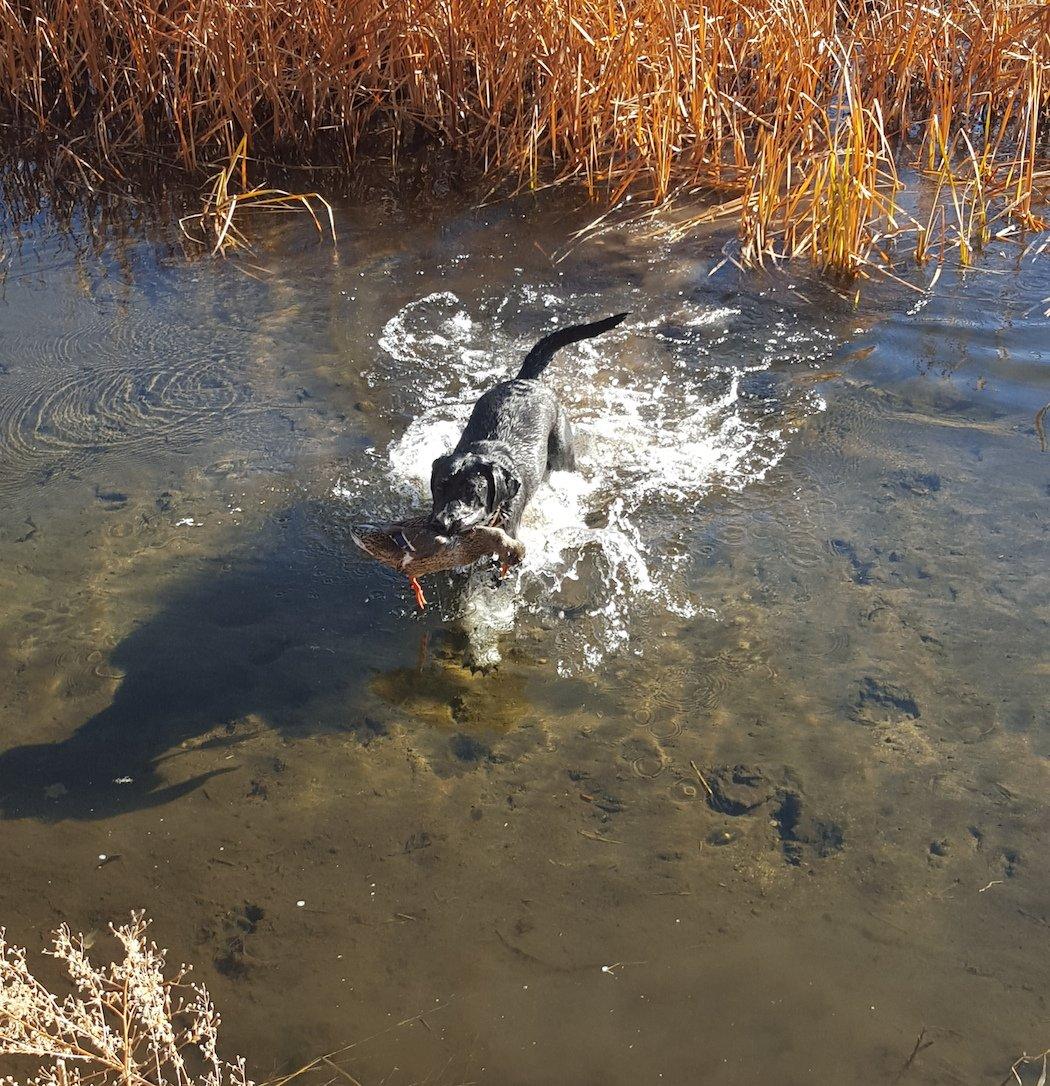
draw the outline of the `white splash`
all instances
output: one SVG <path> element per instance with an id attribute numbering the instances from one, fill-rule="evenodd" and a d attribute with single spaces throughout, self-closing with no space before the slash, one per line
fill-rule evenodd
<path id="1" fill-rule="evenodd" d="M 458 617 L 469 635 L 478 664 L 498 662 L 500 641 L 513 631 L 522 612 L 546 622 L 571 623 L 571 644 L 557 664 L 561 672 L 596 666 L 612 652 L 643 652 L 632 641 L 632 618 L 654 609 L 689 617 L 699 606 L 683 586 L 681 540 L 667 537 L 667 509 L 678 510 L 682 533 L 689 527 L 689 514 L 714 487 L 738 489 L 761 477 L 784 455 L 784 427 L 770 424 L 769 412 L 744 404 L 741 377 L 765 366 L 699 366 L 696 348 L 662 334 L 665 318 L 627 322 L 614 332 L 562 351 L 543 378 L 555 389 L 573 421 L 579 471 L 553 473 L 527 508 L 520 530 L 526 559 L 501 586 L 487 570 L 471 575 Z M 440 291 L 407 304 L 385 327 L 378 343 L 394 366 L 378 368 L 368 377 L 373 384 L 396 383 L 420 409 L 407 428 L 350 483 L 340 482 L 333 493 L 357 506 L 381 485 L 401 498 L 400 507 L 421 508 L 428 500 L 431 463 L 455 444 L 478 394 L 512 372 L 532 341 L 512 343 L 501 332 L 508 297 L 476 320 L 453 293 Z M 707 309 L 683 302 L 674 323 L 688 335 L 723 336 L 738 309 Z M 553 294 L 541 299 L 554 325 L 582 319 Z"/>

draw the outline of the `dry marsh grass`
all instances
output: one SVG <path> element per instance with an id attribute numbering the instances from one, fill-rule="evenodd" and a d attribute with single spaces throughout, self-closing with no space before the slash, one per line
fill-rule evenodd
<path id="1" fill-rule="evenodd" d="M 901 243 L 917 260 L 940 259 L 950 247 L 965 262 L 990 239 L 1045 226 L 1039 209 L 1049 184 L 1050 4 L 1036 0 L 397 0 L 0 0 L 0 103 L 14 129 L 62 146 L 85 169 L 118 171 L 162 147 L 191 171 L 231 157 L 243 137 L 256 155 L 277 159 L 349 163 L 365 148 L 384 147 L 395 161 L 427 138 L 449 149 L 498 184 L 577 183 L 612 207 L 625 197 L 657 207 L 674 198 L 705 202 L 739 219 L 744 263 L 807 256 L 828 271 L 851 277 L 900 257 Z M 904 164 L 929 176 L 934 197 L 922 208 L 903 198 L 898 171 Z"/>
<path id="2" fill-rule="evenodd" d="M 119 959 L 102 966 L 91 961 L 84 935 L 73 935 L 66 924 L 52 933 L 51 949 L 44 952 L 61 966 L 69 993 L 62 995 L 33 972 L 26 949 L 9 943 L 0 927 L 0 1086 L 255 1086 L 241 1057 L 225 1062 L 218 1053 L 221 1019 L 205 987 L 187 980 L 190 967 L 168 968 L 166 951 L 149 938 L 150 922 L 142 912 L 134 912 L 128 923 L 108 928 L 120 951 Z M 295 1070 L 264 1082 L 261 1086 L 287 1086 L 291 1082 L 332 1086 L 340 1080 L 361 1086 L 345 1065 L 351 1052 L 368 1041 L 415 1022 L 441 1008 L 432 1005 L 422 1012 L 396 1023 L 373 1035 L 312 1059 Z M 12 1070 L 11 1058 L 35 1070 L 18 1078 L 3 1072 Z"/>

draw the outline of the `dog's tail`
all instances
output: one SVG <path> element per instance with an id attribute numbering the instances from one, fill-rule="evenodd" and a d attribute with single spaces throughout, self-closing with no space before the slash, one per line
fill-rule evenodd
<path id="1" fill-rule="evenodd" d="M 534 379 L 540 376 L 551 360 L 556 351 L 565 346 L 586 339 L 594 337 L 619 325 L 628 316 L 627 311 L 593 323 L 572 326 L 553 332 L 539 341 L 526 356 L 516 379 Z"/>

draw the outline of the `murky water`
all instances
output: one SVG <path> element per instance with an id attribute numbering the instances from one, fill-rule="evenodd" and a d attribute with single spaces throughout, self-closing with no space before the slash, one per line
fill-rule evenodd
<path id="1" fill-rule="evenodd" d="M 1048 464 L 1037 413 L 1049 401 L 1047 263 L 996 250 L 970 273 L 944 273 L 932 297 L 887 284 L 870 288 L 858 308 L 803 272 L 742 274 L 722 261 L 722 233 L 676 247 L 624 230 L 584 243 L 557 264 L 550 257 L 590 213 L 551 198 L 484 208 L 375 202 L 340 209 L 338 250 L 318 243 L 299 219 L 258 224 L 256 253 L 224 263 L 186 259 L 172 227 L 105 223 L 93 248 L 38 215 L 0 266 L 0 802 L 4 863 L 0 915 L 15 940 L 33 944 L 63 919 L 87 932 L 145 906 L 174 958 L 196 962 L 224 1014 L 227 1040 L 261 1079 L 345 1044 L 360 1083 L 1001 1083 L 1016 1056 L 1049 1047 L 1050 917 Z M 560 354 L 548 373 L 578 430 L 580 473 L 551 477 L 523 524 L 528 560 L 503 586 L 488 571 L 432 578 L 430 610 L 418 615 L 402 578 L 362 559 L 345 537 L 348 524 L 418 508 L 433 457 L 452 443 L 473 399 L 551 327 L 623 310 L 632 315 L 615 333 Z"/>

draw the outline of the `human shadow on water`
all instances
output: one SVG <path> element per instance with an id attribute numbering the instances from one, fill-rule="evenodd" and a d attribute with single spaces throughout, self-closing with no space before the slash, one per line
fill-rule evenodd
<path id="1" fill-rule="evenodd" d="M 223 767 L 173 784 L 166 780 L 161 762 L 180 745 L 204 736 L 203 745 L 220 748 L 240 742 L 238 722 L 250 714 L 287 737 L 335 730 L 369 743 L 384 727 L 366 714 L 369 685 L 374 675 L 406 667 L 417 659 L 421 635 L 441 623 L 435 610 L 416 620 L 405 613 L 411 596 L 396 597 L 394 575 L 357 555 L 314 503 L 302 503 L 277 515 L 234 556 L 216 558 L 214 576 L 203 575 L 174 590 L 155 615 L 130 632 L 114 651 L 109 662 L 125 674 L 112 702 L 61 742 L 16 747 L 0 753 L 0 817 L 48 819 L 95 819 L 166 803 L 192 791 Z"/>

